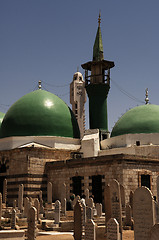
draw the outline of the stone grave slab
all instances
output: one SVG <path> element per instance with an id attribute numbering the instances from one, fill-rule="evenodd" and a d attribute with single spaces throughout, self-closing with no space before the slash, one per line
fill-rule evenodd
<path id="1" fill-rule="evenodd" d="M 150 240 L 158 240 L 159 238 L 159 224 L 155 224 L 151 229 L 150 236 Z"/>
<path id="2" fill-rule="evenodd" d="M 150 190 L 146 187 L 140 187 L 135 190 L 133 198 L 133 208 L 134 228 L 134 239 L 137 240 L 149 240 L 150 238 L 150 231 L 155 222 L 154 210 L 153 197 L 153 196 Z"/>
<path id="3" fill-rule="evenodd" d="M 120 240 L 119 225 L 119 224 L 115 218 L 111 218 L 107 223 L 107 240 Z"/>
<path id="4" fill-rule="evenodd" d="M 81 240 L 82 238 L 82 228 L 83 218 L 82 220 L 83 216 L 83 209 L 81 204 L 79 200 L 77 200 L 76 205 L 74 207 L 74 238 L 77 240 Z"/>
<path id="5" fill-rule="evenodd" d="M 91 219 L 87 221 L 85 225 L 85 240 L 96 240 L 96 225 L 92 219 Z"/>
<path id="6" fill-rule="evenodd" d="M 120 189 L 120 185 L 118 181 L 114 179 L 113 179 L 110 185 L 110 189 L 111 203 L 111 214 L 112 218 L 115 218 L 119 224 L 119 230 L 121 234 L 122 232 L 122 211 L 121 200 Z"/>

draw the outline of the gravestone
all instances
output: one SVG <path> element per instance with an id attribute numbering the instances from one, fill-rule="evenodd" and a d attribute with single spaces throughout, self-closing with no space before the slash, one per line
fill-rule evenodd
<path id="1" fill-rule="evenodd" d="M 94 203 L 93 198 L 89 198 L 87 204 L 88 207 L 93 208 L 94 207 Z"/>
<path id="2" fill-rule="evenodd" d="M 103 216 L 102 215 L 102 204 L 101 203 L 97 203 L 96 205 L 97 215 L 99 217 Z"/>
<path id="3" fill-rule="evenodd" d="M 18 199 L 18 208 L 22 213 L 23 207 L 23 196 L 24 188 L 23 184 L 20 184 L 19 186 Z"/>
<path id="4" fill-rule="evenodd" d="M 120 240 L 119 225 L 119 224 L 115 218 L 111 218 L 107 223 L 107 240 Z"/>
<path id="5" fill-rule="evenodd" d="M 34 200 L 34 207 L 36 208 L 37 212 L 37 221 L 39 221 L 39 212 L 40 208 L 39 210 L 40 206 L 39 201 L 37 198 Z"/>
<path id="6" fill-rule="evenodd" d="M 120 188 L 121 200 L 122 209 L 125 210 L 125 190 L 123 186 L 123 185 L 120 184 Z"/>
<path id="7" fill-rule="evenodd" d="M 86 216 L 87 220 L 93 219 L 93 209 L 89 207 L 86 206 Z"/>
<path id="8" fill-rule="evenodd" d="M 36 240 L 36 236 L 37 220 L 37 211 L 35 207 L 31 207 L 28 212 L 28 219 L 27 217 L 28 224 L 27 239 L 30 240 Z"/>
<path id="9" fill-rule="evenodd" d="M 159 238 L 159 224 L 155 224 L 151 229 L 150 236 L 150 240 L 158 240 Z"/>
<path id="10" fill-rule="evenodd" d="M 2 214 L 2 194 L 0 192 L 0 226 L 1 228 L 1 224 Z"/>
<path id="11" fill-rule="evenodd" d="M 64 204 L 62 205 L 61 203 L 61 210 L 65 217 L 66 213 L 66 207 L 67 201 L 65 197 L 62 202 Z"/>
<path id="12" fill-rule="evenodd" d="M 155 201 L 154 202 L 155 216 L 155 223 L 159 223 L 159 203 Z"/>
<path id="13" fill-rule="evenodd" d="M 55 211 L 54 216 L 55 224 L 59 224 L 60 222 L 60 216 L 61 204 L 59 200 L 56 200 L 55 205 Z"/>
<path id="14" fill-rule="evenodd" d="M 82 226 L 83 218 L 82 220 L 83 216 L 83 209 L 81 204 L 79 200 L 77 200 L 76 205 L 74 207 L 74 239 L 77 240 L 81 240 L 82 238 Z"/>
<path id="15" fill-rule="evenodd" d="M 3 203 L 5 203 L 6 205 L 7 195 L 7 179 L 4 179 L 3 184 Z"/>
<path id="16" fill-rule="evenodd" d="M 87 187 L 85 190 L 85 198 L 86 206 L 88 204 L 89 194 L 89 189 Z"/>
<path id="17" fill-rule="evenodd" d="M 86 206 L 85 202 L 81 201 L 81 203 L 83 210 L 83 225 L 85 225 L 86 221 L 87 217 L 86 219 Z"/>
<path id="18" fill-rule="evenodd" d="M 40 208 L 40 214 L 43 214 L 44 212 L 43 202 L 42 195 L 42 191 L 40 190 L 39 194 Z"/>
<path id="19" fill-rule="evenodd" d="M 17 202 L 15 198 L 13 201 L 13 208 L 16 208 L 17 204 Z"/>
<path id="20" fill-rule="evenodd" d="M 130 205 L 128 203 L 126 206 L 126 215 L 125 222 L 126 226 L 131 226 L 132 224 L 132 217 L 131 219 L 132 215 L 132 210 Z"/>
<path id="21" fill-rule="evenodd" d="M 134 228 L 134 239 L 137 240 L 149 240 L 150 238 L 150 231 L 155 222 L 154 209 L 153 200 L 153 196 L 150 190 L 146 187 L 140 187 L 135 190 L 133 198 L 133 208 Z"/>
<path id="22" fill-rule="evenodd" d="M 74 209 L 74 205 L 75 206 L 77 201 L 79 200 L 80 202 L 80 196 L 78 194 L 74 199 L 72 203 Z"/>
<path id="23" fill-rule="evenodd" d="M 30 202 L 28 197 L 25 197 L 24 200 L 24 217 L 27 217 L 28 213 L 29 207 Z"/>
<path id="24" fill-rule="evenodd" d="M 48 204 L 52 204 L 52 183 L 50 182 L 48 182 L 47 187 L 47 202 Z"/>
<path id="25" fill-rule="evenodd" d="M 129 203 L 131 207 L 132 211 L 132 215 L 133 213 L 133 198 L 134 192 L 132 191 L 130 191 L 129 199 Z"/>
<path id="26" fill-rule="evenodd" d="M 115 218 L 119 224 L 119 232 L 122 233 L 122 212 L 121 201 L 120 190 L 120 186 L 117 180 L 113 179 L 110 185 L 110 189 L 111 203 L 111 214 L 112 218 Z"/>
<path id="27" fill-rule="evenodd" d="M 32 205 L 33 201 L 32 197 L 29 197 L 29 201 L 30 201 Z"/>
<path id="28" fill-rule="evenodd" d="M 157 200 L 159 203 L 159 175 L 157 178 Z"/>
<path id="29" fill-rule="evenodd" d="M 61 200 L 60 198 L 61 202 L 61 210 L 64 215 L 66 214 L 66 185 L 64 182 L 61 187 Z"/>
<path id="30" fill-rule="evenodd" d="M 85 225 L 85 240 L 96 240 L 96 225 L 92 219 L 90 220 L 88 220 Z"/>
<path id="31" fill-rule="evenodd" d="M 107 226 L 107 223 L 111 217 L 111 203 L 110 190 L 110 186 L 109 184 L 105 187 L 104 194 L 104 202 L 105 216 L 105 226 Z"/>
<path id="32" fill-rule="evenodd" d="M 11 229 L 15 229 L 16 227 L 16 211 L 13 207 L 11 217 Z"/>

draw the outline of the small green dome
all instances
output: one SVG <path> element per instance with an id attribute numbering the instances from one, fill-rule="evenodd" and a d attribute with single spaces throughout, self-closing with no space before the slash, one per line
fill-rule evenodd
<path id="1" fill-rule="evenodd" d="M 154 105 L 148 104 L 146 105 L 144 105 L 136 107 L 130 110 L 123 115 L 117 122 L 114 127 L 112 131 L 111 136 L 112 137 L 120 135 L 128 134 L 143 133 L 159 133 L 159 107 L 158 105 Z"/>
<path id="2" fill-rule="evenodd" d="M 74 115 L 68 106 L 60 98 L 53 94 L 49 92 L 40 89 L 25 95 L 12 105 L 6 114 L 3 120 L 1 127 L 1 138 L 13 136 L 57 136 L 75 138 L 80 138 L 80 134 L 78 125 L 76 119 Z"/>

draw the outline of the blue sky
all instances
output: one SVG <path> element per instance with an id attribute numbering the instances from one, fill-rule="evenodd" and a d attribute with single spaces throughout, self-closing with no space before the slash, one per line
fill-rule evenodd
<path id="1" fill-rule="evenodd" d="M 149 99 L 152 104 L 159 104 L 159 76 L 158 71 L 159 67 L 159 13 L 158 15 L 159 4 L 159 0 L 113 0 L 109 1 L 103 0 L 79 0 L 81 1 L 71 0 L 64 1 L 56 0 L 0 0 L 0 112 L 6 112 L 13 103 L 25 94 L 37 89 L 38 80 L 42 80 L 42 88 L 54 93 L 60 97 L 69 105 L 69 85 L 78 66 L 83 75 L 84 72 L 80 65 L 92 59 L 93 47 L 98 24 L 98 15 L 100 9 L 102 21 L 101 25 L 105 59 L 115 61 L 115 66 L 111 72 L 111 88 L 108 97 L 108 105 L 109 127 L 110 132 L 117 119 L 130 108 L 137 106 L 144 102 L 145 94 L 145 89 L 149 88 Z M 88 128 L 88 102 L 86 106 L 87 112 L 86 116 Z M 132 96 L 139 100 L 133 100 Z"/>

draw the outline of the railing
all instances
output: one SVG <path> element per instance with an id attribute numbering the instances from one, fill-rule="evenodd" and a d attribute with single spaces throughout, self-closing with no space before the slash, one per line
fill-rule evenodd
<path id="1" fill-rule="evenodd" d="M 89 75 L 85 74 L 85 85 L 89 85 L 91 83 L 97 84 L 96 83 L 110 84 L 110 78 L 109 74 L 102 75 L 104 74 Z M 93 80 L 98 79 L 99 77 L 101 81 L 95 81 Z M 91 80 L 92 78 L 92 82 Z"/>

